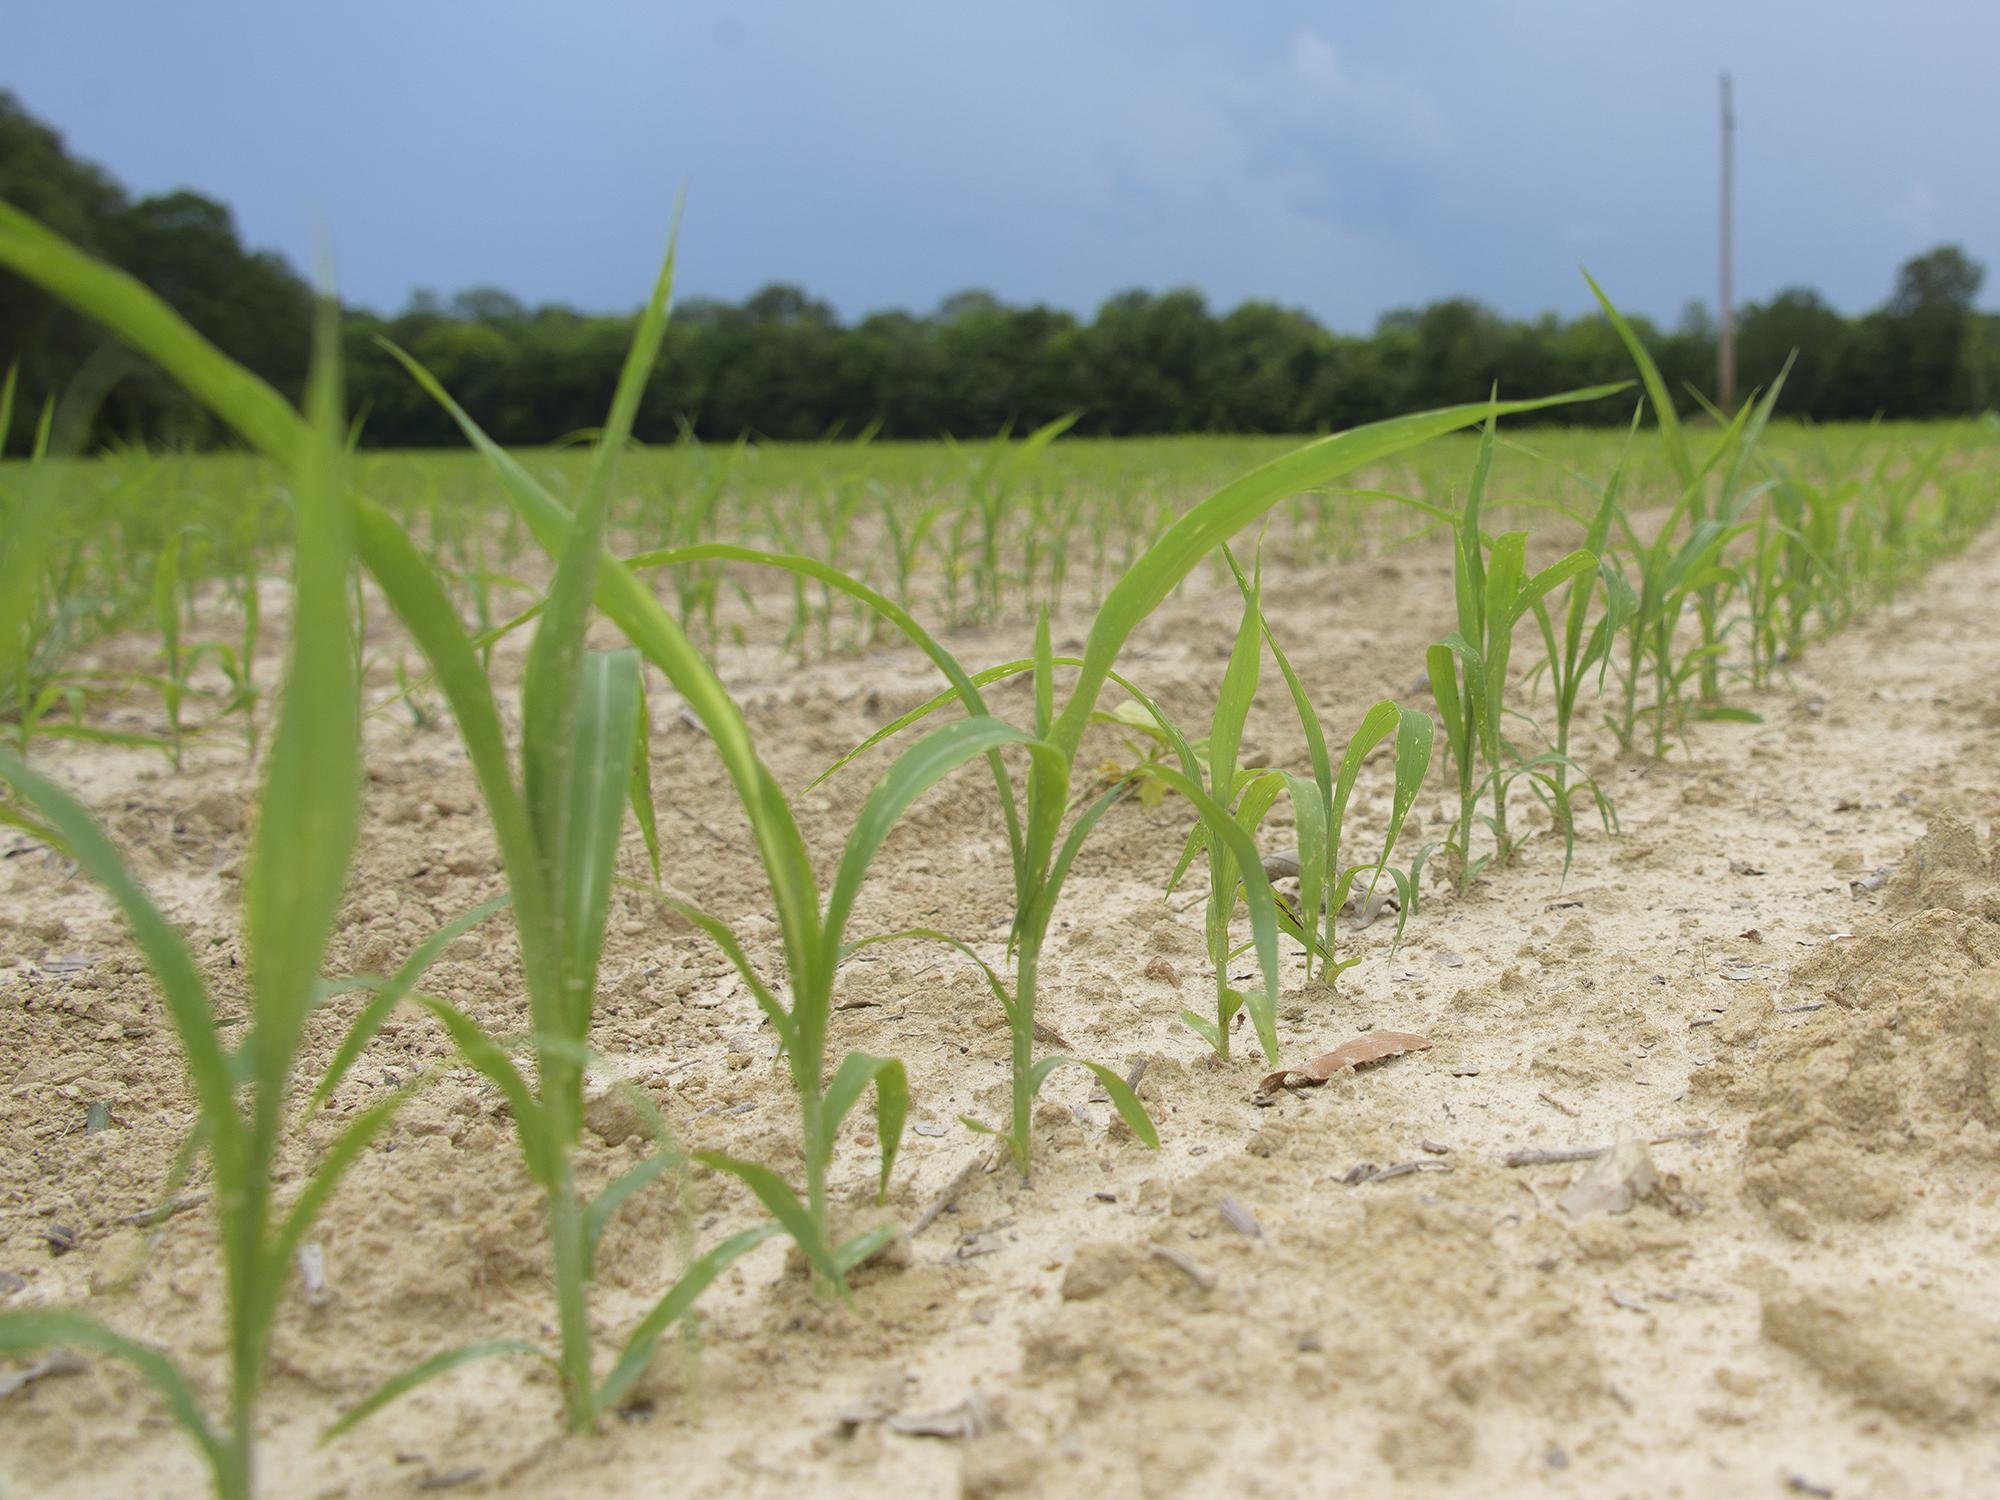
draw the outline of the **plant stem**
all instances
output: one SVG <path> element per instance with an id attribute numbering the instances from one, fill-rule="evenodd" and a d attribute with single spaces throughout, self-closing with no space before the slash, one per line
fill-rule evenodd
<path id="1" fill-rule="evenodd" d="M 1569 765 L 1568 748 L 1574 701 L 1573 680 L 1563 686 L 1570 688 L 1567 694 L 1559 687 L 1557 695 L 1557 723 L 1556 750 L 1559 758 L 1553 769 L 1557 795 L 1560 800 L 1566 790 L 1567 774 Z"/>
<path id="2" fill-rule="evenodd" d="M 1031 1167 L 1032 1098 L 1030 1076 L 1033 1064 L 1034 1023 L 1040 940 L 1040 934 L 1025 939 L 1018 951 L 1016 970 L 1015 1023 L 1012 1029 L 1012 1112 L 1010 1143 L 1017 1169 L 1024 1180 L 1029 1176 Z"/>
<path id="3" fill-rule="evenodd" d="M 1634 619 L 1631 629 L 1628 671 L 1625 676 L 1623 718 L 1618 734 L 1621 750 L 1631 751 L 1636 735 L 1638 680 L 1642 664 L 1644 643 L 1644 625 L 1642 619 Z"/>
<path id="4" fill-rule="evenodd" d="M 1720 701 L 1719 658 L 1713 651 L 1717 641 L 1718 604 L 1713 586 L 1704 590 L 1698 601 L 1698 611 L 1701 619 L 1704 654 L 1701 670 L 1700 698 L 1703 703 L 1712 704 Z"/>
<path id="5" fill-rule="evenodd" d="M 823 1129 L 823 1097 L 815 1058 L 810 1085 L 801 1089 L 802 1135 L 805 1146 L 805 1170 L 807 1186 L 807 1207 L 813 1223 L 824 1244 L 829 1233 L 826 1187 L 826 1171 L 833 1143 L 825 1139 Z"/>
<path id="6" fill-rule="evenodd" d="M 217 1491 L 222 1500 L 250 1500 L 254 1493 L 254 1398 L 246 1402 L 239 1391 L 232 1399 L 229 1428 L 222 1436 L 222 1456 L 214 1475 Z"/>
<path id="7" fill-rule="evenodd" d="M 1664 618 L 1656 628 L 1655 657 L 1656 694 L 1653 754 L 1655 761 L 1664 757 L 1666 715 L 1671 687 L 1672 666 L 1670 655 L 1670 626 Z"/>
<path id="8" fill-rule="evenodd" d="M 596 1423 L 587 1291 L 589 1247 L 586 1242 L 583 1214 L 565 1165 L 561 1181 L 549 1188 L 548 1201 L 558 1319 L 564 1403 L 570 1429 L 578 1433 L 588 1432 Z"/>

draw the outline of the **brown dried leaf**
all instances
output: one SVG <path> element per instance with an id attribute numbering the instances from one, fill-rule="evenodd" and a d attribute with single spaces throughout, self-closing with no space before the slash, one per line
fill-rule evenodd
<path id="1" fill-rule="evenodd" d="M 1416 1034 L 1396 1032 L 1369 1032 L 1298 1067 L 1281 1069 L 1266 1076 L 1259 1084 L 1260 1092 L 1271 1092 L 1280 1088 L 1318 1086 L 1327 1082 L 1335 1073 L 1382 1061 L 1405 1053 L 1428 1049 L 1431 1045 L 1427 1039 Z"/>

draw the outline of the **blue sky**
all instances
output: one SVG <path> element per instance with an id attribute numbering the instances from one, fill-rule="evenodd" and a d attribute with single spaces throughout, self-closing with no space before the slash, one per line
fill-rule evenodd
<path id="1" fill-rule="evenodd" d="M 1304 307 L 1341 329 L 1365 328 L 1386 308 L 1468 293 L 1514 315 L 1583 309 L 1582 260 L 1624 304 L 1663 319 L 1714 293 L 1716 73 L 1734 71 L 1740 124 L 1737 291 L 1746 299 L 1805 282 L 1851 312 L 1883 301 L 1901 259 L 1948 239 L 2000 270 L 2000 201 L 1991 151 L 2000 137 L 2000 5 L 1972 0 L 1751 0 L 1306 3 L 1302 0 L 1014 0 L 1005 6 L 933 0 L 564 0 L 343 0 L 62 0 L 11 17 L 0 82 L 137 192 L 192 186 L 232 204 L 247 238 L 307 264 L 322 229 L 332 238 L 344 294 L 387 311 L 417 287 L 502 286 L 529 300 L 623 309 L 643 297 L 676 189 L 687 186 L 682 289 L 735 299 L 774 279 L 801 283 L 850 317 L 891 305 L 923 310 L 967 286 L 1086 311 L 1123 287 L 1198 286 L 1220 307 L 1257 295 Z"/>

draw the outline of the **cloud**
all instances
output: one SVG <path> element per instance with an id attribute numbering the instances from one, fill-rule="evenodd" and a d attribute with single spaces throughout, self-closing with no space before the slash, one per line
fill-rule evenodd
<path id="1" fill-rule="evenodd" d="M 1939 204 L 1937 198 L 1922 181 L 1913 184 L 1907 192 L 1890 206 L 1889 215 L 1915 238 L 1927 238 L 1936 232 Z"/>
<path id="2" fill-rule="evenodd" d="M 1350 64 L 1335 45 L 1308 27 L 1294 34 L 1283 68 L 1284 80 L 1296 85 L 1308 100 L 1326 110 L 1328 129 L 1340 134 L 1359 133 L 1375 144 L 1399 147 L 1423 156 L 1442 151 L 1449 137 L 1442 114 L 1425 92 L 1397 76 Z"/>
<path id="3" fill-rule="evenodd" d="M 527 300 L 624 307 L 649 281 L 666 203 L 687 182 L 686 287 L 736 298 L 773 279 L 802 282 L 849 313 L 933 301 L 968 284 L 1084 309 L 1119 287 L 1200 284 L 1219 305 L 1253 294 L 1304 304 L 1344 327 L 1365 324 L 1381 309 L 1463 291 L 1513 313 L 1590 305 L 1573 263 L 1585 257 L 1629 305 L 1664 319 L 1708 282 L 1713 227 L 1715 36 L 1726 33 L 1738 87 L 1741 291 L 1749 298 L 1807 279 L 1847 310 L 1874 304 L 1895 261 L 1949 235 L 1986 260 L 2000 259 L 2000 198 L 1953 188 L 1981 178 L 2000 115 L 1987 75 L 2000 44 L 2000 6 L 1968 0 L 1907 0 L 1894 27 L 1862 7 L 1701 0 L 1663 11 L 1563 0 L 1446 7 L 1262 0 L 1226 9 L 1196 0 L 1022 0 L 1003 10 L 929 1 L 576 0 L 579 25 L 551 30 L 533 0 L 349 0 L 340 37 L 320 36 L 302 8 L 209 0 L 152 8 L 73 0 L 7 41 L 26 103 L 141 193 L 190 183 L 233 204 L 248 235 L 310 265 L 315 210 L 335 226 L 346 289 L 373 306 L 396 307 L 412 285 L 502 284 Z M 563 214 L 491 190 L 501 181 L 563 183 Z M 537 80 L 549 107 L 527 113 L 497 80 Z M 323 128 L 348 95 L 378 103 L 339 132 Z"/>
<path id="4" fill-rule="evenodd" d="M 1097 131 L 1097 158 L 1116 197 L 1131 205 L 1259 204 L 1280 218 L 1287 213 L 1320 223 L 1358 228 L 1387 219 L 1422 193 L 1420 164 L 1441 154 L 1449 138 L 1443 116 L 1425 93 L 1398 77 L 1352 62 L 1319 33 L 1307 28 L 1231 67 L 1209 52 L 1186 50 L 1140 59 L 1103 57 L 1094 72 L 1118 108 L 1076 122 L 1082 134 Z"/>
<path id="5" fill-rule="evenodd" d="M 1063 174 L 1074 201 L 1129 270 L 1108 272 L 1120 281 L 1200 282 L 1222 301 L 1258 294 L 1302 298 L 1343 323 L 1366 322 L 1377 294 L 1399 301 L 1414 293 L 1410 224 L 1424 221 L 1425 176 L 1412 165 L 1440 151 L 1447 137 L 1442 117 L 1426 96 L 1398 79 L 1351 62 L 1309 29 L 1230 61 L 1195 48 L 1166 48 L 1148 55 L 1104 46 L 1089 63 L 1094 99 L 1086 115 L 1073 93 L 1059 107 L 1077 145 Z"/>

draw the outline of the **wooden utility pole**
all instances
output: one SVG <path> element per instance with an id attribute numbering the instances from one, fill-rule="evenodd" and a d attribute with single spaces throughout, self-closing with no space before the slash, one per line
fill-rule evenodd
<path id="1" fill-rule="evenodd" d="M 1732 280 L 1733 221 L 1733 154 L 1735 125 L 1730 74 L 1724 72 L 1720 79 L 1721 137 L 1719 243 L 1719 279 L 1718 396 L 1720 409 L 1728 414 L 1734 411 L 1736 390 L 1736 348 Z"/>

